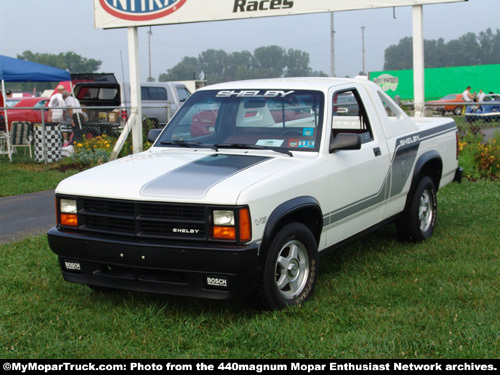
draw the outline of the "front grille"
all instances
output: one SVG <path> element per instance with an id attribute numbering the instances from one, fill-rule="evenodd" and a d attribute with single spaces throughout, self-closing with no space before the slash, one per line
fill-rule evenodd
<path id="1" fill-rule="evenodd" d="M 88 198 L 78 198 L 78 208 L 79 230 L 146 238 L 156 238 L 204 240 L 208 238 L 208 233 L 206 220 L 207 212 L 206 206 L 195 205 L 175 204 L 156 202 L 141 202 Z"/>

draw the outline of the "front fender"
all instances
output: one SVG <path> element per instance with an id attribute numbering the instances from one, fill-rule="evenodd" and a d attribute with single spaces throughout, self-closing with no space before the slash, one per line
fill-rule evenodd
<path id="1" fill-rule="evenodd" d="M 267 253 L 267 250 L 274 237 L 283 225 L 292 222 L 301 222 L 309 228 L 318 243 L 321 235 L 322 225 L 322 211 L 319 202 L 314 198 L 310 196 L 301 196 L 285 202 L 276 207 L 270 215 L 265 228 L 262 243 L 260 247 L 260 259 L 264 260 Z"/>

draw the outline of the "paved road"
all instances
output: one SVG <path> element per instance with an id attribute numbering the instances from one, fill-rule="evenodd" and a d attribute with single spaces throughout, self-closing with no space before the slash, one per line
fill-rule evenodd
<path id="1" fill-rule="evenodd" d="M 55 225 L 54 190 L 0 198 L 0 244 L 18 240 L 33 234 L 42 234 L 46 233 L 48 229 Z"/>

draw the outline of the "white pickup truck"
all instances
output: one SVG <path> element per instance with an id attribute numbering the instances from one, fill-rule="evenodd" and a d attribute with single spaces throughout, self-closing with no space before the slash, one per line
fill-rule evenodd
<path id="1" fill-rule="evenodd" d="M 163 131 L 153 129 L 148 136 L 155 143 L 150 149 L 83 172 L 62 181 L 56 189 L 57 225 L 48 232 L 49 246 L 58 256 L 65 281 L 86 284 L 95 289 L 120 289 L 220 299 L 251 296 L 261 307 L 275 309 L 301 303 L 312 295 L 317 279 L 319 256 L 382 224 L 396 221 L 399 236 L 404 240 L 421 241 L 432 235 L 436 221 L 437 208 L 436 191 L 451 182 L 461 180 L 461 170 L 458 166 L 457 129 L 452 119 L 410 118 L 372 82 L 329 78 L 295 78 L 233 82 L 206 87 L 195 92 L 180 109 Z"/>

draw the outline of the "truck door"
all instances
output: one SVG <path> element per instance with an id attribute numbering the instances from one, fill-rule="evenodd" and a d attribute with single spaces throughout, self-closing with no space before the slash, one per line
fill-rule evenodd
<path id="1" fill-rule="evenodd" d="M 363 91 L 352 88 L 334 92 L 330 98 L 332 102 L 331 133 L 330 137 L 334 137 L 340 133 L 355 133 L 360 135 L 362 144 L 360 150 L 346 150 L 336 151 L 329 155 L 330 159 L 329 167 L 330 171 L 329 183 L 330 195 L 330 206 L 324 217 L 328 245 L 336 243 L 372 226 L 380 221 L 384 203 L 388 194 L 387 178 L 390 159 L 388 148 L 380 128 L 379 118 L 370 114 L 376 113 L 368 98 L 362 98 Z"/>

